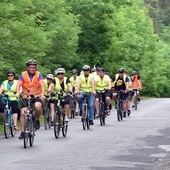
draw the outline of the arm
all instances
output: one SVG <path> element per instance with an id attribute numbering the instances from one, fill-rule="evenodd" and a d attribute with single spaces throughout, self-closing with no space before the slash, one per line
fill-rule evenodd
<path id="1" fill-rule="evenodd" d="M 44 96 L 45 90 L 44 86 L 44 82 L 43 79 L 39 81 L 41 88 L 41 96 Z"/>
<path id="2" fill-rule="evenodd" d="M 48 92 L 53 92 L 54 90 L 54 83 L 52 83 L 49 85 Z"/>
<path id="3" fill-rule="evenodd" d="M 0 93 L 1 95 L 4 89 L 4 85 L 1 84 L 0 89 Z"/>
<path id="4" fill-rule="evenodd" d="M 79 93 L 80 92 L 80 88 L 82 81 L 81 83 L 81 78 L 79 76 L 79 80 L 77 84 L 75 93 Z"/>

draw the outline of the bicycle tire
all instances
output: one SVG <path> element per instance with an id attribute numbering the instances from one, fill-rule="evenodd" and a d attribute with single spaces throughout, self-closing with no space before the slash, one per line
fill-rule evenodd
<path id="1" fill-rule="evenodd" d="M 82 111 L 82 122 L 83 130 L 86 130 L 87 124 L 87 119 L 86 121 L 87 116 L 86 112 L 87 108 L 87 105 L 84 105 Z"/>
<path id="2" fill-rule="evenodd" d="M 60 123 L 57 123 L 57 116 L 60 116 L 56 114 L 58 113 L 55 113 L 54 120 L 54 135 L 56 139 L 58 139 L 60 134 Z"/>
<path id="3" fill-rule="evenodd" d="M 12 117 L 11 119 L 10 127 L 11 131 L 11 136 L 14 137 L 16 133 L 16 131 L 14 127 L 14 123 Z"/>
<path id="4" fill-rule="evenodd" d="M 35 119 L 33 118 L 31 118 L 30 123 L 30 127 L 29 140 L 30 146 L 33 146 L 35 134 Z"/>
<path id="5" fill-rule="evenodd" d="M 135 94 L 134 99 L 134 107 L 136 111 L 137 109 L 137 96 Z"/>
<path id="6" fill-rule="evenodd" d="M 65 121 L 65 114 L 63 112 L 62 125 L 62 133 L 63 137 L 66 137 L 68 128 L 68 122 Z"/>
<path id="7" fill-rule="evenodd" d="M 89 116 L 89 110 L 87 108 L 86 116 L 87 115 L 86 120 L 87 124 L 86 122 L 87 129 L 90 129 Z"/>
<path id="8" fill-rule="evenodd" d="M 25 116 L 24 129 L 24 148 L 27 148 L 28 144 L 29 136 L 30 125 L 29 124 L 29 117 L 27 116 Z"/>
<path id="9" fill-rule="evenodd" d="M 123 108 L 122 103 L 122 101 L 120 101 L 119 105 L 120 103 L 119 109 L 120 107 L 120 112 L 119 113 L 121 122 L 123 119 L 123 111 L 122 106 Z"/>
<path id="10" fill-rule="evenodd" d="M 44 116 L 44 126 L 46 131 L 49 127 L 49 130 L 51 126 L 51 122 L 50 119 L 51 121 L 50 115 L 50 111 L 48 107 L 49 106 L 46 106 Z"/>
<path id="11" fill-rule="evenodd" d="M 100 125 L 103 126 L 104 124 L 103 120 L 104 116 L 104 107 L 103 103 L 100 103 L 99 105 L 99 109 L 100 121 Z"/>
<path id="12" fill-rule="evenodd" d="M 4 134 L 6 138 L 10 138 L 9 137 L 11 133 L 11 131 L 8 121 L 8 111 L 7 110 L 3 113 L 5 114 L 4 125 Z"/>

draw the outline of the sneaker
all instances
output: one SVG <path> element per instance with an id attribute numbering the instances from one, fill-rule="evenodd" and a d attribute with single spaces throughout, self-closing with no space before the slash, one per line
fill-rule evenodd
<path id="1" fill-rule="evenodd" d="M 138 102 L 140 102 L 140 98 L 137 98 Z"/>
<path id="2" fill-rule="evenodd" d="M 65 121 L 68 122 L 69 120 L 67 116 L 65 116 Z"/>
<path id="3" fill-rule="evenodd" d="M 19 140 L 24 139 L 24 132 L 21 132 L 20 136 L 17 138 L 21 139 Z"/>
<path id="4" fill-rule="evenodd" d="M 134 108 L 134 105 L 132 105 L 132 108 Z"/>
<path id="5" fill-rule="evenodd" d="M 93 120 L 89 120 L 89 123 L 90 125 L 94 125 Z"/>
<path id="6" fill-rule="evenodd" d="M 80 110 L 79 115 L 82 116 L 82 110 Z"/>
<path id="7" fill-rule="evenodd" d="M 36 121 L 35 129 L 38 130 L 40 129 L 40 122 L 41 121 L 37 120 Z"/>
<path id="8" fill-rule="evenodd" d="M 130 116 L 131 112 L 129 109 L 127 113 L 128 113 L 128 116 Z"/>
<path id="9" fill-rule="evenodd" d="M 78 116 L 78 111 L 77 109 L 75 115 Z"/>
<path id="10" fill-rule="evenodd" d="M 18 125 L 14 125 L 14 129 L 17 131 L 20 129 L 16 126 Z"/>
<path id="11" fill-rule="evenodd" d="M 126 117 L 126 112 L 124 112 L 123 115 L 123 117 Z"/>

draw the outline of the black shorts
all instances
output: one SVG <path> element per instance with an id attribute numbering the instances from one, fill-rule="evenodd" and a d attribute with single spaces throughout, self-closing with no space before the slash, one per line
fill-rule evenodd
<path id="1" fill-rule="evenodd" d="M 28 99 L 24 99 L 23 97 L 21 104 L 21 108 L 28 107 L 28 102 L 27 104 Z M 31 104 L 35 104 L 36 102 L 40 102 L 42 104 L 43 103 L 41 99 L 40 98 L 36 98 L 32 100 L 31 103 Z"/>
<path id="2" fill-rule="evenodd" d="M 17 101 L 12 101 L 11 100 L 10 105 L 12 109 L 12 114 L 17 113 L 19 112 L 18 103 Z M 6 105 L 5 103 L 1 103 L 0 106 L 0 112 L 3 113 Z"/>
<path id="3" fill-rule="evenodd" d="M 123 91 L 120 91 L 120 96 L 121 100 L 126 100 L 127 98 L 128 93 L 124 93 Z M 113 92 L 117 94 L 118 92 L 118 90 L 113 90 L 115 91 Z"/>
<path id="4" fill-rule="evenodd" d="M 102 98 L 104 101 L 106 97 L 110 97 L 110 91 L 104 91 L 106 92 L 102 93 Z M 95 98 L 100 98 L 100 93 L 96 92 Z"/>

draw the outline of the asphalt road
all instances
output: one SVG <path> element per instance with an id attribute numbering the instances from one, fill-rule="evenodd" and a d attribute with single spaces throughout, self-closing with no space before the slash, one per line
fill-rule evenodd
<path id="1" fill-rule="evenodd" d="M 3 170 L 7 169 L 16 170 L 60 170 L 166 170 L 170 170 L 170 160 L 169 156 L 170 150 L 170 99 L 148 99 L 146 100 L 142 100 L 138 106 L 138 110 L 132 110 L 130 117 L 125 118 L 122 122 L 118 122 L 116 116 L 116 111 L 113 107 L 112 113 L 106 120 L 106 126 L 101 127 L 98 119 L 94 121 L 95 125 L 90 127 L 90 130 L 84 130 L 83 131 L 79 116 L 69 122 L 69 127 L 67 137 L 63 138 L 61 133 L 59 139 L 55 139 L 53 131 L 53 128 L 45 131 L 43 126 L 36 133 L 34 146 L 24 149 L 22 139 L 21 142 L 18 138 L 20 132 L 18 132 L 14 138 L 5 139 L 3 135 L 0 136 L 0 169 Z"/>

